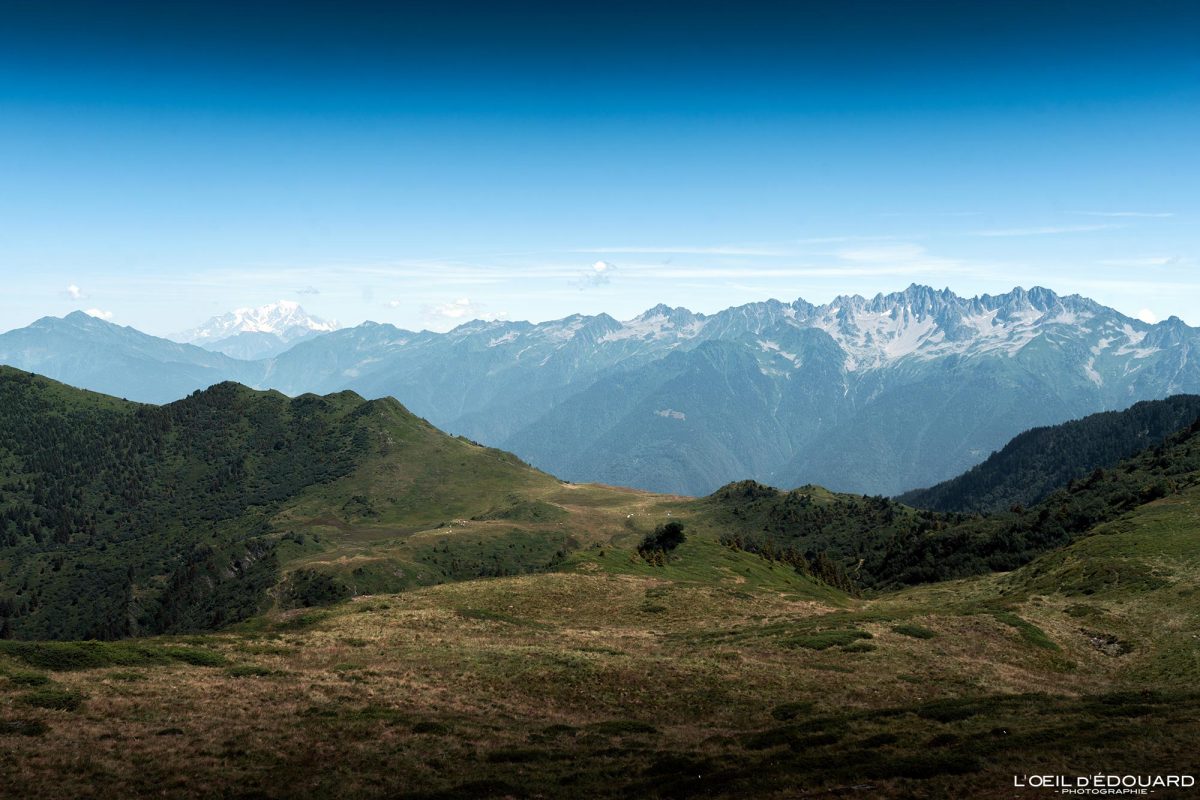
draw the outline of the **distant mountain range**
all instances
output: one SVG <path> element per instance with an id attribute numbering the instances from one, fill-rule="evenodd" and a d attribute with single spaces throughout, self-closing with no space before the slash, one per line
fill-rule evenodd
<path id="1" fill-rule="evenodd" d="M 45 317 L 26 327 L 0 334 L 0 363 L 39 373 L 78 387 L 145 402 L 166 403 L 234 376 L 253 381 L 263 373 L 261 365 L 236 359 L 198 347 L 144 334 L 132 328 L 114 325 L 79 310 L 61 318 Z"/>
<path id="2" fill-rule="evenodd" d="M 352 389 L 367 397 L 393 396 L 442 429 L 509 450 L 564 479 L 606 482 L 668 492 L 704 494 L 734 479 L 751 478 L 786 487 L 816 482 L 838 490 L 889 495 L 937 483 L 973 467 L 1021 431 L 1184 392 L 1200 392 L 1199 331 L 1174 318 L 1151 325 L 1077 295 L 1061 296 L 1042 288 L 968 298 L 914 284 L 904 291 L 870 298 L 844 295 L 827 304 L 769 301 L 739 306 L 708 316 L 661 304 L 624 323 L 602 313 L 542 323 L 473 321 L 446 333 L 414 332 L 375 322 L 313 335 L 268 358 L 248 361 L 153 337 L 75 313 L 0 335 L 0 361 L 78 386 L 149 402 L 165 402 L 224 378 L 292 394 Z"/>
<path id="3" fill-rule="evenodd" d="M 255 308 L 243 308 L 212 318 L 199 327 L 169 337 L 176 341 L 193 344 L 237 358 L 250 360 L 273 357 L 297 342 L 319 334 L 339 329 L 337 322 L 326 321 L 308 314 L 294 301 L 279 301 Z"/>

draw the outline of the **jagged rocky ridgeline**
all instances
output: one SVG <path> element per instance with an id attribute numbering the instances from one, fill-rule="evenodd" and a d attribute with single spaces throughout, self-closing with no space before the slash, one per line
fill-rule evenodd
<path id="1" fill-rule="evenodd" d="M 852 492 L 894 494 L 949 478 L 978 463 L 1021 431 L 1176 393 L 1200 391 L 1200 367 L 1195 358 L 1200 332 L 1175 318 L 1151 325 L 1077 295 L 1062 296 L 1041 288 L 970 298 L 915 285 L 901 292 L 867 298 L 846 295 L 824 305 L 766 300 L 707 315 L 661 305 L 623 323 L 607 315 L 573 316 L 545 323 L 473 321 L 446 333 L 412 332 L 376 322 L 309 336 L 271 358 L 249 361 L 153 337 L 77 313 L 0 335 L 0 361 L 87 388 L 150 402 L 165 402 L 225 379 L 293 394 L 352 389 L 368 397 L 393 396 L 443 429 L 512 451 L 538 466 L 568 479 L 601 481 L 661 491 L 702 494 L 732 480 L 750 477 L 784 487 L 813 482 Z"/>

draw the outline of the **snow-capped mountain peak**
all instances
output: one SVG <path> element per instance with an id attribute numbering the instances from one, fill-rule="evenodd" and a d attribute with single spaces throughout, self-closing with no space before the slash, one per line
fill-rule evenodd
<path id="1" fill-rule="evenodd" d="M 219 341 L 243 333 L 271 334 L 286 342 L 305 337 L 314 333 L 330 332 L 339 328 L 337 321 L 327 321 L 308 314 L 299 304 L 293 301 L 281 300 L 276 302 L 254 308 L 241 308 L 210 319 L 202 325 L 171 337 L 179 341 L 204 345 Z"/>

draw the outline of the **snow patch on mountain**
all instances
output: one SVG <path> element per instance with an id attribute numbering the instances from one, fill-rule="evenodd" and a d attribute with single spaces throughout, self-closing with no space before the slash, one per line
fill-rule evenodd
<path id="1" fill-rule="evenodd" d="M 759 340 L 758 344 L 761 349 L 767 352 L 781 357 L 791 362 L 796 366 L 800 366 L 801 361 L 800 357 L 796 354 L 788 352 L 782 350 L 780 345 L 776 342 L 767 340 Z"/>
<path id="2" fill-rule="evenodd" d="M 620 329 L 612 331 L 601 337 L 600 342 L 611 342 L 631 339 L 654 340 L 674 339 L 676 340 L 697 338 L 706 325 L 703 316 L 695 315 L 683 308 L 673 309 L 664 305 L 659 305 L 645 312 L 632 320 L 621 323 Z"/>
<path id="3" fill-rule="evenodd" d="M 520 334 L 516 331 L 509 331 L 503 335 L 492 339 L 489 341 L 487 346 L 490 348 L 499 346 L 515 340 Z"/>

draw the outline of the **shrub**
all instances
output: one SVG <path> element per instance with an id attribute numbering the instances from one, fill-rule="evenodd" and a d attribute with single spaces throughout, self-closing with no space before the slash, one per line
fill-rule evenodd
<path id="1" fill-rule="evenodd" d="M 912 624 L 900 624 L 893 626 L 892 630 L 897 633 L 914 638 L 921 639 L 930 639 L 935 638 L 937 634 L 933 631 L 918 625 Z"/>
<path id="2" fill-rule="evenodd" d="M 771 716 L 777 720 L 786 721 L 793 719 L 812 710 L 814 703 L 806 701 L 799 701 L 779 705 L 772 709 Z"/>
<path id="3" fill-rule="evenodd" d="M 300 569 L 289 574 L 282 587 L 282 603 L 284 608 L 302 608 L 331 605 L 349 598 L 352 593 L 348 586 L 328 574 L 312 569 Z"/>
<path id="4" fill-rule="evenodd" d="M 635 720 L 611 720 L 589 725 L 590 730 L 603 735 L 614 736 L 633 734 L 648 734 L 657 733 L 657 728 L 650 724 Z"/>
<path id="5" fill-rule="evenodd" d="M 1039 648 L 1058 652 L 1061 648 L 1038 626 L 1023 619 L 1017 615 L 1006 611 L 996 611 L 991 614 L 996 620 L 1016 630 L 1027 643 Z"/>
<path id="6" fill-rule="evenodd" d="M 266 677 L 276 674 L 276 671 L 258 665 L 248 664 L 232 666 L 225 672 L 232 677 Z"/>
<path id="7" fill-rule="evenodd" d="M 50 680 L 48 676 L 42 673 L 26 670 L 10 670 L 5 675 L 8 681 L 15 685 L 22 686 L 40 686 L 48 684 Z"/>
<path id="8" fill-rule="evenodd" d="M 39 669 L 63 671 L 119 666 L 165 665 L 175 662 L 181 662 L 198 666 L 218 666 L 225 662 L 219 654 L 210 651 L 186 646 L 162 646 L 131 642 L 109 642 L 87 641 L 82 642 L 18 641 L 0 641 L 0 655 L 6 655 Z"/>
<path id="9" fill-rule="evenodd" d="M 675 549 L 686 540 L 682 523 L 674 521 L 658 525 L 653 533 L 646 535 L 637 548 L 639 555 L 649 563 L 661 566 L 665 559 L 666 555 Z"/>
<path id="10" fill-rule="evenodd" d="M 895 734 L 887 733 L 881 733 L 872 736 L 862 741 L 860 746 L 864 748 L 868 748 L 872 749 L 896 743 L 899 739 Z"/>
<path id="11" fill-rule="evenodd" d="M 32 707 L 56 710 L 75 711 L 83 704 L 84 696 L 80 692 L 55 686 L 46 686 L 18 698 L 19 702 Z"/>
<path id="12" fill-rule="evenodd" d="M 47 732 L 48 728 L 45 723 L 40 720 L 10 719 L 8 720 L 0 720 L 0 736 L 8 735 L 39 736 Z"/>
<path id="13" fill-rule="evenodd" d="M 825 650 L 835 646 L 846 648 L 860 639 L 868 639 L 873 638 L 871 634 L 865 631 L 854 629 L 848 630 L 835 630 L 823 631 L 795 637 L 784 642 L 787 646 L 816 650 Z"/>

